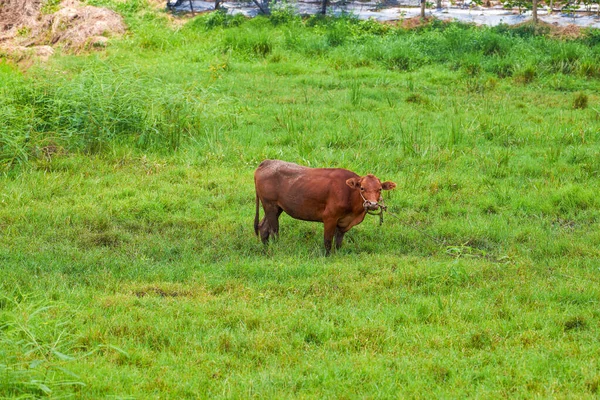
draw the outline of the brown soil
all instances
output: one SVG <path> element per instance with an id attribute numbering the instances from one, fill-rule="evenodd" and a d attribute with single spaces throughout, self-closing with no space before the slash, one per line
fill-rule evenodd
<path id="1" fill-rule="evenodd" d="M 573 24 L 564 26 L 560 26 L 542 21 L 538 21 L 538 23 L 535 28 L 539 31 L 551 37 L 559 39 L 575 39 L 581 37 L 583 32 L 584 28 Z M 531 26 L 533 25 L 532 21 L 527 21 L 522 23 L 511 26 L 511 28 L 518 28 L 524 26 Z"/>
<path id="2" fill-rule="evenodd" d="M 69 51 L 78 51 L 91 48 L 104 47 L 110 36 L 119 35 L 125 33 L 126 27 L 120 15 L 108 9 L 84 5 L 77 0 L 65 0 L 61 2 L 56 12 L 49 14 L 42 14 L 42 0 L 0 0 L 0 48 L 3 52 L 20 59 L 29 55 L 34 55 L 44 59 L 48 58 L 52 53 L 54 47 L 60 47 Z"/>
<path id="3" fill-rule="evenodd" d="M 395 21 L 386 21 L 381 23 L 385 24 L 400 27 L 407 30 L 414 29 L 424 26 L 426 26 L 432 23 L 435 17 L 430 16 L 426 16 L 424 19 L 419 16 L 414 17 L 406 18 Z"/>
<path id="4" fill-rule="evenodd" d="M 582 27 L 575 25 L 568 25 L 566 26 L 553 26 L 550 32 L 550 36 L 564 39 L 576 39 L 582 35 Z"/>
<path id="5" fill-rule="evenodd" d="M 419 17 L 411 17 L 413 18 L 408 18 L 400 20 L 399 22 L 399 26 L 405 29 L 413 29 L 430 24 L 432 22 L 433 18 L 431 17 L 427 17 L 423 18 Z"/>
<path id="6" fill-rule="evenodd" d="M 41 0 L 0 0 L 0 40 L 16 32 L 20 27 L 33 25 L 37 20 L 41 6 Z"/>

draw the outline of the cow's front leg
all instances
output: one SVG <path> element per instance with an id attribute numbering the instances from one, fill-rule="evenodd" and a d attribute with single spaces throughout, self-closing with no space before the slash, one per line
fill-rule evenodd
<path id="1" fill-rule="evenodd" d="M 336 231 L 337 227 L 337 220 L 324 220 L 324 243 L 326 252 L 326 256 L 330 256 L 332 245 L 332 241 Z"/>
<path id="2" fill-rule="evenodd" d="M 346 232 L 341 229 L 342 228 L 336 227 L 335 232 L 335 246 L 336 250 L 341 248 L 343 239 Z"/>

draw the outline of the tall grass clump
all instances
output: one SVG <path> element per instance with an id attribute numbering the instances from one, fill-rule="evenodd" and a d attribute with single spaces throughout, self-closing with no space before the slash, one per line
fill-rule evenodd
<path id="1" fill-rule="evenodd" d="M 414 41 L 409 40 L 400 42 L 390 43 L 386 46 L 382 57 L 382 61 L 386 67 L 392 70 L 403 71 L 411 71 L 427 63 L 427 58 L 422 54 L 418 45 Z"/>
<path id="2" fill-rule="evenodd" d="M 15 166 L 27 164 L 29 157 L 27 149 L 28 135 L 27 130 L 23 123 L 26 118 L 24 115 L 20 115 L 16 108 L 3 103 L 0 110 L 3 115 L 3 120 L 0 124 L 0 169 L 6 170 Z"/>
<path id="3" fill-rule="evenodd" d="M 529 39 L 537 37 L 542 37 L 546 35 L 550 32 L 550 28 L 542 24 L 535 24 L 530 22 L 511 26 L 507 24 L 500 24 L 490 29 L 501 34 L 511 36 Z"/>
<path id="4" fill-rule="evenodd" d="M 575 95 L 573 102 L 573 108 L 576 109 L 584 109 L 588 107 L 588 100 L 589 98 L 587 94 L 580 92 Z"/>
<path id="5" fill-rule="evenodd" d="M 29 159 L 31 146 L 36 139 L 35 134 L 33 112 L 32 104 L 27 102 L 23 103 L 20 99 L 28 92 L 30 83 L 17 74 L 11 68 L 0 62 L 0 116 L 0 160 L 0 169 L 5 170 L 17 166 L 22 166 L 27 164 Z"/>
<path id="6" fill-rule="evenodd" d="M 432 65 L 439 71 L 450 71 L 464 81 L 467 92 L 483 93 L 489 85 L 489 74 L 527 84 L 546 76 L 574 74 L 592 78 L 598 75 L 597 55 L 591 47 L 595 33 L 591 30 L 580 40 L 562 41 L 545 37 L 542 32 L 531 32 L 524 28 L 505 27 L 487 28 L 457 23 L 433 22 L 412 30 L 360 20 L 349 14 L 340 18 L 317 16 L 302 19 L 285 7 L 273 10 L 273 16 L 248 19 L 218 11 L 198 16 L 175 30 L 164 17 L 143 11 L 149 8 L 143 0 L 124 5 L 120 1 L 98 1 L 94 4 L 109 6 L 123 13 L 131 23 L 134 34 L 115 43 L 108 61 L 92 56 L 76 61 L 63 58 L 68 72 L 63 76 L 46 75 L 40 70 L 37 78 L 5 86 L 0 106 L 5 117 L 0 122 L 0 157 L 3 168 L 26 164 L 48 144 L 64 147 L 68 151 L 103 153 L 116 146 L 126 145 L 145 151 L 173 152 L 207 132 L 226 130 L 227 134 L 240 133 L 238 113 L 216 105 L 239 101 L 235 90 L 231 97 L 221 97 L 223 84 L 228 80 L 234 65 L 248 65 L 258 59 L 280 66 L 272 67 L 275 75 L 295 75 L 309 72 L 321 59 L 336 71 L 361 67 L 376 74 L 380 66 L 399 79 Z M 364 106 L 376 101 L 377 96 L 357 84 L 350 94 L 350 104 Z M 142 62 L 134 66 L 123 60 L 129 46 L 139 49 L 137 56 Z M 336 89 L 335 77 L 320 86 Z M 242 86 L 255 85 L 255 81 L 244 78 Z M 388 104 L 392 98 L 408 98 L 387 93 Z M 441 106 L 432 101 L 431 108 Z M 5 71 L 4 76 L 16 75 Z M 434 98 L 426 94 L 421 98 Z"/>
<path id="7" fill-rule="evenodd" d="M 59 396 L 64 391 L 70 392 L 74 388 L 86 386 L 75 373 L 69 370 L 69 365 L 75 358 L 75 354 L 79 349 L 73 331 L 74 327 L 70 315 L 63 310 L 64 305 L 43 300 L 16 292 L 14 296 L 3 295 L 0 299 L 0 354 L 2 358 L 0 365 L 0 396 L 7 398 L 17 397 L 22 398 L 28 397 Z"/>
<path id="8" fill-rule="evenodd" d="M 44 81 L 24 81 L 12 87 L 0 103 L 4 116 L 0 122 L 0 151 L 2 163 L 7 166 L 25 163 L 37 147 L 42 147 L 50 143 L 63 146 L 68 150 L 96 153 L 105 151 L 117 144 L 128 144 L 141 149 L 174 150 L 179 147 L 183 139 L 199 128 L 198 113 L 195 107 L 199 103 L 179 90 L 165 91 L 151 84 L 153 78 L 147 76 L 131 80 L 128 76 L 116 77 L 110 68 L 94 67 L 72 79 L 55 78 Z"/>
<path id="9" fill-rule="evenodd" d="M 203 14 L 195 18 L 185 25 L 183 29 L 188 30 L 195 30 L 199 29 L 204 30 L 209 30 L 219 28 L 237 27 L 243 24 L 245 19 L 242 14 L 232 15 L 228 14 L 223 10 L 219 10 L 209 13 Z"/>
<path id="10" fill-rule="evenodd" d="M 223 42 L 223 51 L 232 51 L 239 55 L 264 57 L 271 53 L 275 45 L 273 37 L 269 29 L 263 26 L 256 29 L 254 27 L 250 28 L 238 28 L 225 31 Z"/>
<path id="11" fill-rule="evenodd" d="M 579 43 L 567 42 L 560 42 L 558 43 L 548 43 L 549 57 L 549 66 L 552 72 L 558 73 L 569 74 L 577 72 L 580 62 L 587 54 L 585 47 Z"/>

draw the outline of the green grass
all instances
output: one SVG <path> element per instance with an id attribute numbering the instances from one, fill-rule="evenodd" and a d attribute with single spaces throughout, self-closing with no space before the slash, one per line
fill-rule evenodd
<path id="1" fill-rule="evenodd" d="M 578 40 L 557 41 L 523 28 L 481 28 L 439 23 L 411 32 L 353 20 L 295 19 L 283 12 L 270 19 L 243 20 L 210 13 L 176 29 L 141 2 L 102 2 L 125 14 L 132 31 L 123 39 L 113 40 L 105 53 L 58 56 L 23 73 L 8 60 L 0 62 L 0 317 L 0 397 L 155 398 L 219 398 L 562 397 L 593 398 L 598 395 L 600 218 L 600 127 L 595 30 Z M 398 188 L 385 196 L 390 212 L 381 228 L 373 217 L 350 231 L 341 250 L 324 258 L 321 225 L 282 217 L 280 239 L 265 249 L 253 233 L 254 202 L 253 171 L 263 158 L 279 158 L 316 167 L 343 167 L 397 182 Z"/>

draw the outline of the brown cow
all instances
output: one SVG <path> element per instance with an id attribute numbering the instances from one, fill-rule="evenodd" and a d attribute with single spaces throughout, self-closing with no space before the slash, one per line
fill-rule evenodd
<path id="1" fill-rule="evenodd" d="M 382 205 L 381 191 L 395 188 L 396 184 L 388 181 L 383 183 L 376 177 L 370 174 L 362 177 L 349 170 L 337 168 L 311 168 L 279 160 L 265 160 L 259 166 L 254 174 L 256 193 L 256 212 L 254 226 L 256 235 L 260 234 L 262 242 L 266 244 L 271 235 L 277 238 L 279 227 L 278 217 L 284 211 L 295 219 L 320 222 L 324 222 L 324 243 L 327 256 L 330 252 L 334 235 L 336 248 L 340 248 L 346 232 L 363 221 L 367 211 L 377 210 Z M 259 199 L 263 206 L 265 217 L 259 222 Z"/>

